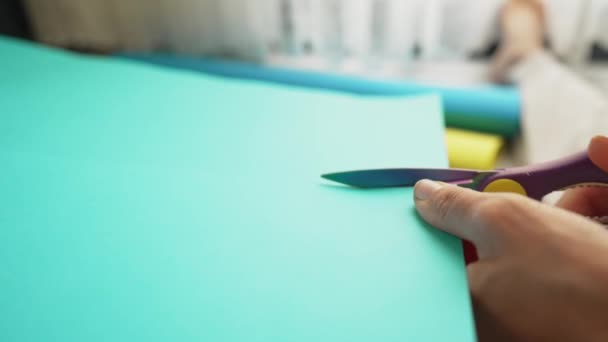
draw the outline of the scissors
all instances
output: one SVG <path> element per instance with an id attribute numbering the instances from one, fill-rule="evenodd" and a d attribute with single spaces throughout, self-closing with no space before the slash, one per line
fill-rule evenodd
<path id="1" fill-rule="evenodd" d="M 588 157 L 587 152 L 581 152 L 567 157 L 552 161 L 533 165 L 484 171 L 465 169 L 404 168 L 360 170 L 325 174 L 321 177 L 332 181 L 359 188 L 404 187 L 412 186 L 421 179 L 429 179 L 453 184 L 484 192 L 508 192 L 517 193 L 540 201 L 546 195 L 552 192 L 580 186 L 603 186 L 608 187 L 608 173 L 597 167 Z"/>

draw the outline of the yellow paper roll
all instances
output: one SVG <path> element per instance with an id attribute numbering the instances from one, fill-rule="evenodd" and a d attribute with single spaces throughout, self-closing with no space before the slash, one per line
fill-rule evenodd
<path id="1" fill-rule="evenodd" d="M 459 168 L 465 168 L 487 170 L 494 169 L 500 151 L 504 145 L 504 139 L 497 135 L 486 134 L 457 129 L 449 128 L 446 131 L 446 142 L 450 167 Z"/>

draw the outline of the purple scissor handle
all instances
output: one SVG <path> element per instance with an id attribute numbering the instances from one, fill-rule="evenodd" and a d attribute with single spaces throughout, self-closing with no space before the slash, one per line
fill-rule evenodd
<path id="1" fill-rule="evenodd" d="M 483 192 L 509 192 L 518 193 L 540 201 L 548 193 L 578 186 L 608 186 L 608 173 L 597 167 L 588 157 L 587 152 L 581 152 L 564 158 L 548 162 L 528 166 L 484 171 L 460 169 L 441 169 L 401 168 L 349 171 L 322 175 L 323 178 L 348 185 L 363 188 L 398 187 L 413 186 L 417 181 L 425 178 L 452 183 Z"/>
<path id="2" fill-rule="evenodd" d="M 479 176 L 473 180 L 474 185 L 470 187 L 483 192 L 515 192 L 537 200 L 541 200 L 546 195 L 552 192 L 582 185 L 601 186 L 608 186 L 608 173 L 597 167 L 588 157 L 586 152 L 581 152 L 570 156 L 556 160 L 528 166 L 503 169 L 497 170 L 493 173 Z"/>

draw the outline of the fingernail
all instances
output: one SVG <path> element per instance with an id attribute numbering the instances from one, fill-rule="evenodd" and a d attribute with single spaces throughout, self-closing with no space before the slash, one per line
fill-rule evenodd
<path id="1" fill-rule="evenodd" d="M 426 200 L 430 198 L 435 191 L 442 187 L 441 183 L 425 179 L 417 182 L 415 186 L 414 192 L 414 196 L 416 200 Z"/>

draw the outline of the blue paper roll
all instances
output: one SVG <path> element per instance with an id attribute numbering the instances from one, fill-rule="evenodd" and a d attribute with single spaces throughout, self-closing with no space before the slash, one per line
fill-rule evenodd
<path id="1" fill-rule="evenodd" d="M 419 83 L 376 80 L 367 79 L 359 77 L 282 68 L 239 62 L 210 59 L 203 59 L 161 54 L 147 54 L 128 53 L 119 55 L 122 57 L 176 68 L 187 69 L 226 77 L 250 79 L 304 87 L 319 88 L 362 95 L 400 96 L 427 93 L 436 93 L 442 96 L 446 123 L 449 126 L 497 134 L 507 137 L 512 137 L 518 133 L 521 108 L 521 99 L 518 91 L 515 87 L 490 86 L 467 88 L 443 87 Z"/>

